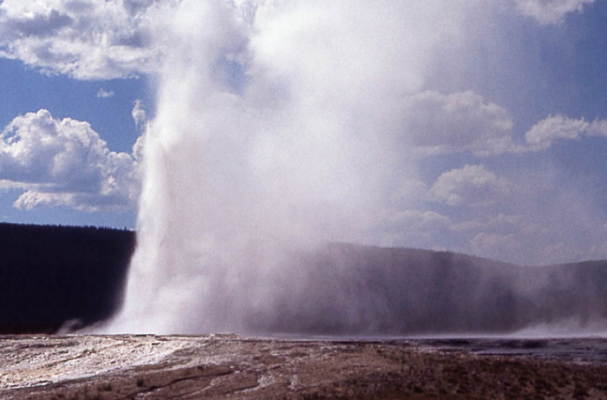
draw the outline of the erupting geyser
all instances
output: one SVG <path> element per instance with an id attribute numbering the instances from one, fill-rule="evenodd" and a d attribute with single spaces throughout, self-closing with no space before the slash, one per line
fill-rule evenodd
<path id="1" fill-rule="evenodd" d="M 380 300 L 362 299 L 354 281 L 329 298 L 323 276 L 312 276 L 298 256 L 328 241 L 355 241 L 373 243 L 374 215 L 397 197 L 390 190 L 401 177 L 415 175 L 414 158 L 409 149 L 401 111 L 403 98 L 423 88 L 424 76 L 440 46 L 460 40 L 464 12 L 477 1 L 432 0 L 420 1 L 384 0 L 371 3 L 365 0 L 225 1 L 183 0 L 166 9 L 166 21 L 150 39 L 163 51 L 164 66 L 157 77 L 156 116 L 149 124 L 145 140 L 145 177 L 138 222 L 138 248 L 131 267 L 124 307 L 105 331 L 164 333 L 270 330 L 276 326 L 273 309 L 300 319 L 301 327 L 312 327 L 337 305 L 355 328 L 379 316 L 374 309 Z"/>

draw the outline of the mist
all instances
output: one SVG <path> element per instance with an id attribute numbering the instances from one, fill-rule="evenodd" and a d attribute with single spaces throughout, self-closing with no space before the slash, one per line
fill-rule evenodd
<path id="1" fill-rule="evenodd" d="M 364 1 L 263 2 L 183 1 L 167 10 L 166 26 L 154 38 L 167 54 L 157 79 L 157 112 L 145 135 L 145 175 L 138 221 L 139 245 L 132 262 L 124 309 L 109 330 L 169 333 L 178 332 L 244 331 L 246 318 L 274 306 L 284 290 L 281 281 L 297 282 L 302 272 L 293 267 L 290 252 L 314 248 L 328 241 L 362 240 L 374 210 L 380 209 L 386 191 L 398 176 L 415 174 L 414 161 L 406 157 L 407 139 L 401 135 L 398 105 L 402 96 L 422 88 L 425 69 L 438 43 L 456 37 L 465 3 L 438 1 L 420 3 L 389 1 L 370 7 Z M 433 17 L 439 22 L 432 27 L 422 22 Z"/>
<path id="2" fill-rule="evenodd" d="M 422 273 L 413 269 L 399 271 L 370 262 L 361 267 L 359 254 L 327 249 L 326 243 L 377 243 L 380 217 L 396 204 L 401 208 L 421 201 L 416 189 L 419 173 L 420 128 L 415 113 L 403 111 L 403 106 L 427 89 L 428 73 L 436 74 L 436 63 L 467 40 L 465 26 L 486 7 L 476 0 L 384 1 L 371 5 L 364 1 L 187 1 L 167 3 L 163 22 L 149 38 L 165 57 L 153 80 L 156 85 L 155 117 L 147 123 L 144 141 L 144 179 L 138 219 L 138 247 L 131 264 L 123 308 L 117 317 L 101 330 L 108 332 L 179 333 L 233 332 L 368 333 L 523 328 L 538 316 L 494 317 L 500 313 L 525 310 L 514 298 L 529 294 L 518 271 L 466 274 L 464 269 L 450 275 L 428 267 Z M 509 122 L 493 104 L 484 107 L 500 118 L 496 126 L 508 130 Z M 452 278 L 453 298 L 439 283 Z M 482 311 L 487 295 L 496 301 L 484 315 Z M 497 142 L 494 152 L 504 151 L 511 142 Z M 464 93 L 467 103 L 485 101 Z M 477 290 L 463 293 L 470 284 L 479 285 Z M 439 308 L 454 299 L 461 303 Z M 494 274 L 508 276 L 491 281 Z M 432 137 L 422 139 L 432 145 Z"/>

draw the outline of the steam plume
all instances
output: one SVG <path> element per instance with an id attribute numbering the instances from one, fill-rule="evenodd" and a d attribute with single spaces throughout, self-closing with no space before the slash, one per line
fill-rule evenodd
<path id="1" fill-rule="evenodd" d="M 415 177 L 415 162 L 405 133 L 401 105 L 404 97 L 424 88 L 425 74 L 441 45 L 460 39 L 464 14 L 474 1 L 433 0 L 421 1 L 388 0 L 371 3 L 361 0 L 252 1 L 184 0 L 167 9 L 167 23 L 152 40 L 165 51 L 165 62 L 157 80 L 156 118 L 149 123 L 145 141 L 145 179 L 140 207 L 138 249 L 132 263 L 123 311 L 107 329 L 113 331 L 168 333 L 183 332 L 248 331 L 255 316 L 268 316 L 286 292 L 301 299 L 317 297 L 304 270 L 292 257 L 299 251 L 312 249 L 327 241 L 372 241 L 374 215 L 391 197 L 391 189 L 399 179 Z M 351 301 L 352 315 L 360 304 Z M 290 303 L 296 314 L 298 301 Z"/>

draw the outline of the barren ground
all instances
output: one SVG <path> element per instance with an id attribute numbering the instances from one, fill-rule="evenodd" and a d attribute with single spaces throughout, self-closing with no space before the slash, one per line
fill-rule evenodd
<path id="1" fill-rule="evenodd" d="M 70 336 L 28 336 L 0 336 L 0 399 L 49 399 L 64 400 L 87 399 L 316 399 L 484 399 L 607 399 L 607 366 L 569 363 L 555 360 L 541 360 L 516 356 L 483 356 L 454 351 L 442 351 L 405 341 L 321 341 L 250 339 L 227 335 L 207 336 L 137 336 L 129 335 L 107 336 L 78 335 Z"/>

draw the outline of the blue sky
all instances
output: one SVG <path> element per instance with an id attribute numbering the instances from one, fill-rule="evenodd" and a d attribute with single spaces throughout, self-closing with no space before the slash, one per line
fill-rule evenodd
<path id="1" fill-rule="evenodd" d="M 360 240 L 375 244 L 453 250 L 525 264 L 535 264 L 607 257 L 607 176 L 605 165 L 607 150 L 607 3 L 603 0 L 499 0 L 489 5 L 462 0 L 461 38 L 449 40 L 437 39 L 425 61 L 421 83 L 407 86 L 402 99 L 402 133 L 409 147 L 402 156 L 413 160 L 405 165 L 395 193 L 406 193 L 397 199 L 383 202 L 375 217 L 374 233 Z M 141 181 L 145 173 L 141 153 L 133 148 L 145 129 L 146 119 L 135 120 L 145 110 L 147 119 L 154 119 L 156 77 L 160 74 L 164 50 L 156 45 L 164 8 L 175 1 L 117 0 L 46 1 L 0 0 L 0 126 L 0 220 L 11 222 L 109 226 L 135 228 Z M 218 76 L 238 93 L 246 87 L 246 64 L 231 61 L 218 66 Z"/>
<path id="2" fill-rule="evenodd" d="M 78 80 L 62 75 L 50 75 L 41 73 L 35 67 L 25 66 L 20 60 L 0 59 L 0 91 L 2 98 L 0 105 L 0 125 L 5 128 L 17 116 L 43 109 L 49 110 L 54 118 L 59 119 L 69 118 L 90 123 L 93 130 L 107 143 L 110 151 L 130 153 L 141 132 L 131 115 L 136 99 L 150 103 L 148 84 L 145 76 L 128 79 L 98 80 Z M 24 190 L 18 189 L 9 189 L 0 193 L 0 219 L 8 222 L 76 225 L 91 225 L 135 228 L 136 210 L 133 204 L 121 209 L 85 211 L 62 205 L 47 207 L 37 207 L 25 210 L 14 207 L 13 203 Z"/>

